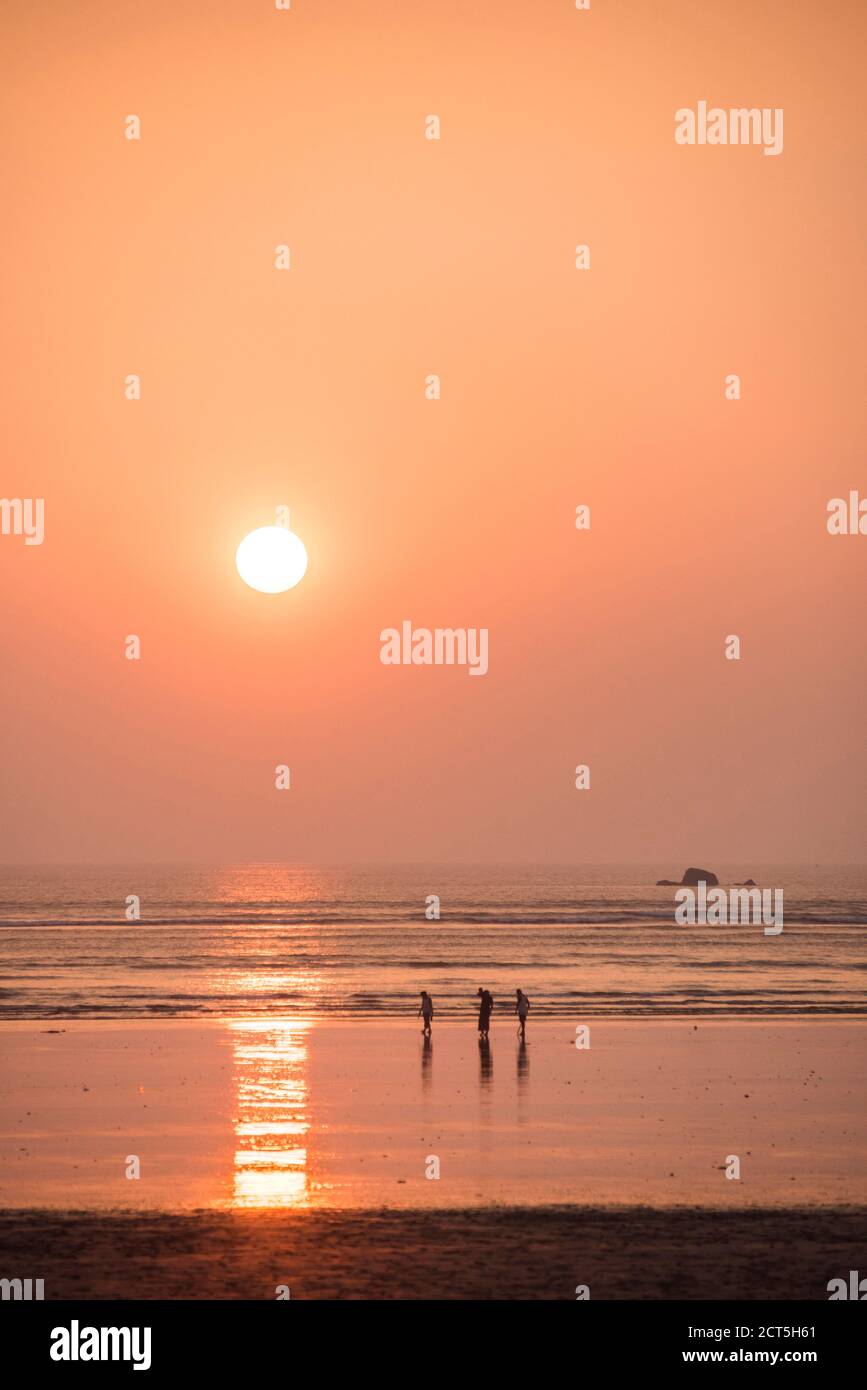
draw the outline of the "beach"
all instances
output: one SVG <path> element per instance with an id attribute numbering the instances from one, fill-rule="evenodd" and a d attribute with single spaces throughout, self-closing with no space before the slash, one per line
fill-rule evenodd
<path id="1" fill-rule="evenodd" d="M 1 1027 L 5 1066 L 0 1095 L 0 1200 L 4 1250 L 47 1283 L 46 1297 L 270 1297 L 282 1281 L 309 1297 L 573 1297 L 576 1285 L 590 1282 L 602 1297 L 825 1297 L 826 1280 L 866 1263 L 867 1123 L 858 1093 L 867 1053 L 867 1025 L 861 1020 L 599 1020 L 590 1027 L 589 1047 L 575 1047 L 576 1028 L 565 1021 L 531 1021 L 523 1048 L 510 1018 L 495 1018 L 489 1050 L 479 1046 L 473 1022 L 435 1024 L 430 1046 L 412 1020 L 287 1020 L 7 1023 Z"/>
<path id="2" fill-rule="evenodd" d="M 824 1208 L 737 1211 L 635 1208 L 488 1208 L 444 1211 L 391 1210 L 169 1214 L 12 1212 L 0 1213 L 0 1262 L 45 1278 L 45 1299 L 293 1299 L 574 1300 L 581 1285 L 591 1300 L 827 1300 L 829 1280 L 865 1266 L 867 1215 L 864 1210 Z"/>
<path id="3" fill-rule="evenodd" d="M 526 1048 L 520 1046 L 514 1019 L 494 1019 L 489 1050 L 479 1047 L 472 1015 L 466 1025 L 437 1024 L 427 1047 L 417 1021 L 261 1021 L 2 1025 L 4 1068 L 0 1098 L 0 1205 L 164 1209 L 274 1207 L 464 1207 L 497 1202 L 524 1206 L 638 1204 L 719 1208 L 867 1202 L 867 1124 L 858 1090 L 867 1059 L 867 1025 L 862 1021 L 600 1021 L 590 1026 L 588 1048 L 575 1047 L 576 1029 L 565 1022 L 530 1023 Z M 740 1158 L 740 1178 L 724 1177 L 729 1154 Z M 129 1155 L 139 1158 L 141 1177 L 125 1177 Z M 431 1155 L 438 1159 L 439 1178 L 425 1177 Z"/>

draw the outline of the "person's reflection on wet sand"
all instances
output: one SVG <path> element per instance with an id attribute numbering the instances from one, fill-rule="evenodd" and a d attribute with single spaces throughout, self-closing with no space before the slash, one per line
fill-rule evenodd
<path id="1" fill-rule="evenodd" d="M 432 1040 L 429 1034 L 423 1035 L 423 1044 L 421 1056 L 421 1077 L 423 1089 L 429 1089 L 432 1078 Z"/>
<path id="2" fill-rule="evenodd" d="M 480 1070 L 480 1078 L 482 1083 L 486 1085 L 492 1080 L 493 1072 L 493 1062 L 490 1041 L 485 1037 L 480 1037 L 479 1042 Z"/>
<path id="3" fill-rule="evenodd" d="M 524 1090 L 529 1077 L 529 1055 L 526 1043 L 523 1039 L 518 1043 L 517 1056 L 517 1080 L 519 1092 Z"/>

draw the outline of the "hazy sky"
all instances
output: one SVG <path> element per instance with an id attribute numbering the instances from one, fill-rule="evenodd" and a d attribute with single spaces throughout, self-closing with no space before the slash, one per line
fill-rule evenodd
<path id="1" fill-rule="evenodd" d="M 826 502 L 867 484 L 863 446 L 864 148 L 859 139 L 865 10 L 854 0 L 712 4 L 542 0 L 296 0 L 285 14 L 265 0 L 165 0 L 145 5 L 17 0 L 2 7 L 4 172 L 3 497 L 45 497 L 45 543 L 0 535 L 3 618 L 1 859 L 13 861 L 159 859 L 660 861 L 661 874 L 691 863 L 862 860 L 865 840 L 864 619 L 867 538 L 827 535 Z M 283 503 L 309 551 L 310 570 L 299 588 L 272 598 L 246 589 L 233 568 L 236 544 Z M 489 629 L 489 673 L 381 665 L 379 632 L 402 623 Z M 698 103 L 784 109 L 784 152 L 675 144 L 675 110 Z M 141 374 L 142 400 L 124 399 L 127 374 Z M 576 764 L 591 766 L 590 792 L 574 790 Z M 290 245 L 291 271 L 274 270 L 275 246 Z M 141 636 L 142 660 L 125 660 L 124 637 Z M 273 787 L 278 763 L 292 767 L 290 792 Z M 590 245 L 590 270 L 575 270 L 575 244 Z M 441 375 L 441 400 L 424 398 L 427 374 Z M 728 373 L 741 375 L 742 399 L 724 398 Z M 591 506 L 591 530 L 574 529 L 577 504 Z M 724 659 L 727 635 L 741 636 L 741 661 Z M 123 137 L 128 114 L 141 117 L 141 141 Z M 424 139 L 429 114 L 441 117 L 441 140 Z"/>

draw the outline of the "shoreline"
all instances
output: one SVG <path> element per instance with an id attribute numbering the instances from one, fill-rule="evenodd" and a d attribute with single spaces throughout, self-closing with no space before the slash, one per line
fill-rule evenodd
<path id="1" fill-rule="evenodd" d="M 123 1016 L 54 1015 L 43 1017 L 15 1018 L 0 1016 L 0 1031 L 18 1029 L 43 1033 L 61 1033 L 90 1027 L 168 1029 L 175 1025 L 182 1027 L 221 1028 L 237 1023 L 266 1027 L 297 1026 L 353 1029 L 361 1025 L 375 1025 L 402 1031 L 406 1036 L 422 1029 L 415 1016 L 378 1013 L 337 1015 L 299 1011 L 270 1014 L 234 1010 L 228 1013 L 214 1014 Z M 591 1018 L 599 1025 L 646 1027 L 656 1024 L 690 1027 L 702 1024 L 724 1027 L 728 1024 L 740 1027 L 797 1026 L 848 1023 L 867 1027 L 867 1007 L 866 1003 L 863 1012 L 805 1012 L 797 1014 L 701 1013 L 594 1014 L 582 1009 L 560 1014 L 543 1013 L 534 1008 L 528 1023 L 528 1039 L 533 1028 L 542 1025 L 574 1029 L 576 1022 Z M 434 1017 L 435 1031 L 455 1030 L 475 1035 L 477 1010 L 468 1012 L 466 1019 L 451 1015 Z M 500 1033 L 505 1037 L 518 1022 L 514 1015 L 494 1012 L 491 1034 Z"/>

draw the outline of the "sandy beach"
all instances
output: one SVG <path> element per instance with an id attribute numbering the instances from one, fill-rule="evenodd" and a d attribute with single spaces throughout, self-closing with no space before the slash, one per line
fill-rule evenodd
<path id="1" fill-rule="evenodd" d="M 0 1195 L 3 1260 L 46 1279 L 47 1297 L 270 1298 L 283 1282 L 299 1297 L 568 1298 L 580 1282 L 607 1298 L 821 1298 L 828 1280 L 867 1261 L 867 1122 L 858 1099 L 867 1032 L 860 1020 L 785 1022 L 598 1021 L 584 1050 L 567 1023 L 539 1022 L 522 1049 L 513 1025 L 499 1022 L 488 1050 L 480 1049 L 472 1026 L 436 1025 L 428 1047 L 414 1022 L 229 1022 L 6 1024 L 0 1114 Z M 733 1155 L 741 1162 L 739 1179 L 724 1176 Z"/>
<path id="2" fill-rule="evenodd" d="M 45 1278 L 45 1299 L 275 1299 L 279 1285 L 287 1286 L 293 1299 L 515 1299 L 574 1300 L 579 1284 L 588 1286 L 590 1299 L 827 1300 L 827 1281 L 864 1266 L 867 1249 L 867 1211 L 826 1208 L 736 1211 L 633 1208 L 491 1208 L 438 1211 L 391 1210 L 167 1214 L 0 1212 L 0 1264 Z"/>
<path id="3" fill-rule="evenodd" d="M 414 1022 L 227 1022 L 5 1024 L 1 1030 L 5 1066 L 0 1091 L 0 1207 L 191 1209 L 408 1207 L 432 1209 L 504 1203 L 527 1206 L 560 1204 L 743 1207 L 867 1203 L 867 1121 L 858 1094 L 867 1054 L 867 1028 L 863 1021 L 779 1022 L 598 1021 L 590 1029 L 590 1048 L 575 1048 L 575 1030 L 567 1023 L 542 1022 L 530 1028 L 524 1049 L 510 1021 L 496 1023 L 489 1050 L 480 1049 L 473 1025 L 437 1024 L 429 1047 Z M 725 1178 L 730 1155 L 740 1159 L 740 1178 Z M 130 1156 L 139 1159 L 139 1178 L 127 1178 Z"/>

